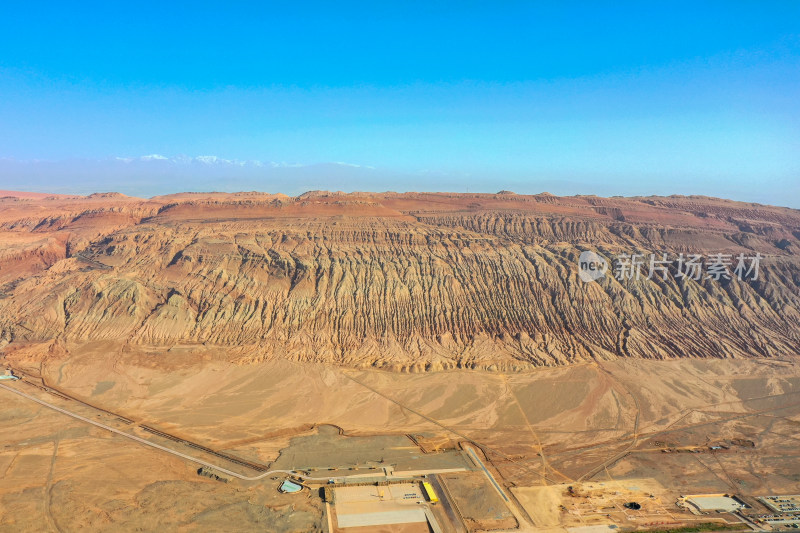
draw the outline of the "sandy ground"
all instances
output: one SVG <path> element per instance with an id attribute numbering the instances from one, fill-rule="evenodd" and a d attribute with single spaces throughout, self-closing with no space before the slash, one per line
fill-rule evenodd
<path id="1" fill-rule="evenodd" d="M 225 484 L 197 476 L 195 467 L 177 458 L 130 442 L 96 428 L 92 428 L 2 390 L 2 408 L 0 412 L 0 532 L 76 531 L 210 531 L 214 530 L 241 531 L 267 530 L 272 531 L 319 531 L 322 517 L 322 503 L 307 490 L 295 495 L 279 495 L 272 481 L 250 486 Z"/>
<path id="2" fill-rule="evenodd" d="M 442 454 L 423 454 L 406 435 L 422 435 L 431 442 L 454 443 L 469 438 L 487 453 L 489 469 L 513 492 L 536 525 L 555 528 L 591 524 L 590 516 L 612 515 L 635 524 L 657 522 L 663 512 L 678 512 L 673 503 L 681 493 L 732 492 L 748 495 L 800 492 L 800 459 L 795 432 L 800 421 L 800 366 L 796 361 L 744 360 L 621 361 L 550 369 L 515 375 L 470 371 L 411 374 L 348 370 L 330 366 L 277 360 L 259 365 L 232 365 L 208 353 L 122 354 L 101 346 L 70 347 L 70 359 L 50 358 L 42 367 L 27 367 L 32 373 L 42 370 L 47 382 L 71 394 L 135 420 L 217 449 L 265 463 L 315 461 L 343 468 L 386 462 L 414 466 L 416 460 L 452 465 L 447 445 Z M 182 530 L 202 529 L 234 519 L 242 532 L 267 525 L 277 531 L 305 531 L 321 527 L 322 503 L 307 491 L 291 496 L 277 494 L 275 481 L 224 484 L 196 476 L 194 465 L 129 442 L 4 393 L 0 421 L 0 531 L 75 530 L 84 526 L 97 530 L 133 530 L 138 524 Z M 621 516 L 618 506 L 627 489 L 653 495 L 658 508 L 637 518 Z M 590 491 L 591 510 L 576 498 L 564 498 L 566 486 L 584 487 L 603 482 Z M 615 510 L 600 513 L 606 499 Z M 708 447 L 720 444 L 727 448 L 712 452 Z"/>
<path id="3" fill-rule="evenodd" d="M 483 472 L 470 472 L 461 474 L 451 474 L 440 476 L 440 480 L 446 488 L 460 514 L 469 528 L 479 530 L 508 529 L 516 527 L 517 523 L 506 504 L 489 483 Z"/>

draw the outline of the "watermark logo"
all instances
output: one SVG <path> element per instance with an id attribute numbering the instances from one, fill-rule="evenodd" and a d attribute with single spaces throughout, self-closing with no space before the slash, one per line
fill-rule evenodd
<path id="1" fill-rule="evenodd" d="M 659 276 L 665 281 L 669 275 L 679 279 L 684 278 L 700 282 L 709 279 L 716 281 L 730 280 L 735 278 L 741 281 L 758 281 L 762 256 L 759 252 L 752 256 L 715 253 L 705 257 L 698 254 L 679 254 L 671 257 L 668 253 L 654 254 L 631 254 L 621 253 L 613 259 L 613 275 L 618 281 L 646 279 L 650 280 Z M 585 251 L 580 254 L 578 271 L 580 279 L 585 282 L 595 281 L 604 277 L 609 268 L 608 262 L 594 251 Z"/>
<path id="2" fill-rule="evenodd" d="M 587 282 L 595 281 L 604 277 L 608 269 L 608 264 L 605 258 L 592 251 L 584 251 L 580 254 L 579 261 L 579 276 L 582 281 Z"/>

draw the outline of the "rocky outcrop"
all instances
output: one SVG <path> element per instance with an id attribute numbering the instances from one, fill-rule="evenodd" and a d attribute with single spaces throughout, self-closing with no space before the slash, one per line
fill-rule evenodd
<path id="1" fill-rule="evenodd" d="M 280 357 L 400 371 L 424 371 L 463 368 L 510 370 L 619 357 L 775 357 L 795 352 L 800 343 L 800 241 L 800 211 L 704 198 L 618 198 L 494 195 L 325 193 L 319 191 L 296 198 L 249 193 L 234 195 L 179 195 L 149 200 L 112 196 L 27 201 L 28 208 L 0 209 L 3 241 L 42 242 L 26 251 L 0 245 L 0 310 L 15 342 L 59 340 L 69 343 L 103 340 L 130 346 L 206 345 L 230 347 L 230 358 L 244 362 Z M 764 256 L 758 280 L 687 280 L 674 277 L 618 281 L 612 276 L 587 284 L 578 278 L 578 255 L 590 249 L 609 259 L 621 253 L 726 253 Z M 89 203 L 93 225 L 85 224 Z"/>

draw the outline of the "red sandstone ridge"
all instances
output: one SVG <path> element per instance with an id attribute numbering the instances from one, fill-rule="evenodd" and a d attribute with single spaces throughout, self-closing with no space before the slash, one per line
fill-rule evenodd
<path id="1" fill-rule="evenodd" d="M 85 342 L 103 341 L 121 347 L 221 346 L 237 361 L 255 361 L 278 357 L 400 370 L 432 370 L 463 367 L 507 370 L 620 357 L 773 357 L 794 353 L 800 344 L 800 211 L 791 209 L 703 197 L 604 198 L 592 196 L 558 197 L 551 195 L 416 193 L 336 193 L 316 191 L 296 197 L 259 193 L 186 193 L 143 199 L 108 193 L 82 197 L 0 192 L 0 304 L 0 344 L 55 343 L 70 350 Z M 610 276 L 600 282 L 585 284 L 577 276 L 577 256 L 588 248 L 610 257 L 622 252 L 762 254 L 761 278 L 755 282 L 661 279 L 620 282 Z"/>

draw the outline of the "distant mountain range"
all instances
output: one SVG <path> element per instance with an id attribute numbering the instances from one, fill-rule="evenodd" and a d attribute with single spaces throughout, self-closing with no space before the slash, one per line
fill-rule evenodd
<path id="1" fill-rule="evenodd" d="M 260 190 L 280 190 L 298 194 L 306 190 L 328 186 L 332 182 L 347 184 L 348 188 L 366 188 L 378 181 L 395 179 L 399 173 L 347 162 L 327 162 L 310 164 L 291 162 L 228 159 L 210 155 L 191 157 L 182 155 L 170 157 L 158 154 L 133 157 L 112 157 L 100 159 L 26 160 L 0 157 L 0 182 L 3 188 L 45 191 L 56 193 L 87 194 L 101 190 L 108 190 L 111 183 L 119 185 L 126 194 L 148 196 L 173 192 L 178 184 L 190 184 L 193 190 L 213 191 Z M 404 183 L 423 182 L 422 176 L 407 176 Z"/>

